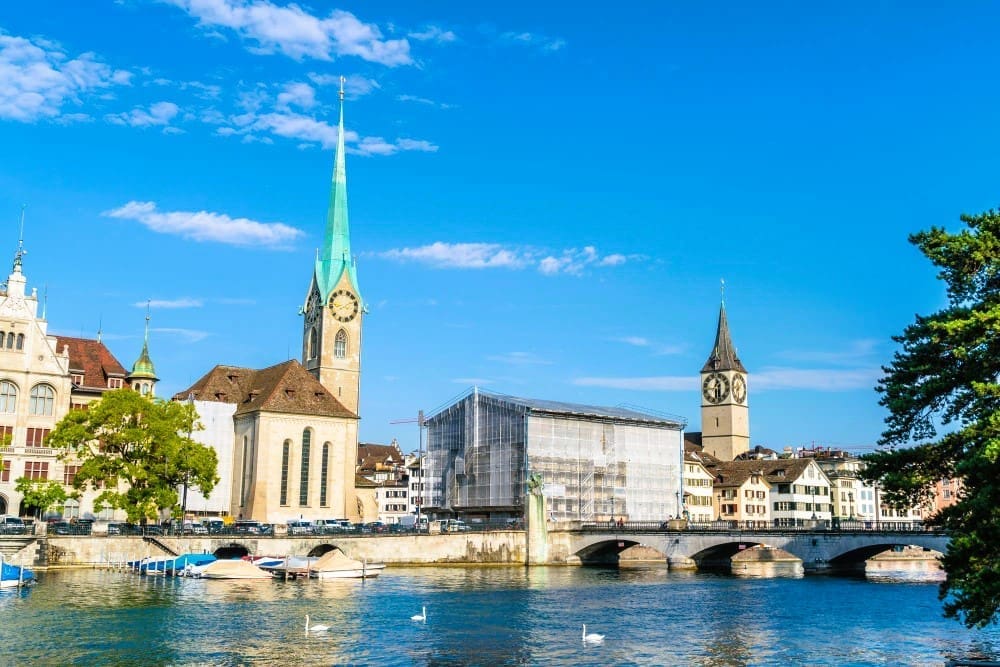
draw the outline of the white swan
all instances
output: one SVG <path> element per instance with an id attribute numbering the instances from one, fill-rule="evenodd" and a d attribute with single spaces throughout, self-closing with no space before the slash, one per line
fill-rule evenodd
<path id="1" fill-rule="evenodd" d="M 426 607 L 423 605 L 421 614 L 418 614 L 411 616 L 411 620 L 416 621 L 422 622 L 426 622 Z"/>
<path id="2" fill-rule="evenodd" d="M 305 634 L 326 632 L 330 626 L 326 625 L 319 624 L 315 625 L 310 625 L 310 618 L 308 614 L 305 617 Z"/>
<path id="3" fill-rule="evenodd" d="M 603 643 L 605 635 L 594 633 L 587 634 L 586 630 L 586 625 L 583 623 L 582 638 L 583 642 L 589 644 L 599 644 Z"/>

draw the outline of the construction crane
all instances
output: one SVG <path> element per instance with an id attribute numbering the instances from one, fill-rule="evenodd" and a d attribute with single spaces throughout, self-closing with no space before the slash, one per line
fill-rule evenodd
<path id="1" fill-rule="evenodd" d="M 418 489 L 418 493 L 415 499 L 416 511 L 416 525 L 419 526 L 423 497 L 424 481 L 423 453 L 422 448 L 424 420 L 424 414 L 423 410 L 419 410 L 416 418 L 407 419 L 391 420 L 390 424 L 416 423 L 418 426 L 418 468 L 419 474 Z"/>

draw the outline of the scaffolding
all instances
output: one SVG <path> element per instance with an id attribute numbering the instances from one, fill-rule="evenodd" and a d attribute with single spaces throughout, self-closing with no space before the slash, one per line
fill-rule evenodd
<path id="1" fill-rule="evenodd" d="M 519 398 L 475 390 L 427 419 L 429 489 L 426 509 L 440 514 L 459 513 L 493 519 L 522 515 L 525 487 L 529 472 L 542 475 L 547 513 L 551 519 L 589 522 L 624 518 L 628 520 L 661 520 L 680 513 L 684 420 L 623 408 L 605 408 Z"/>

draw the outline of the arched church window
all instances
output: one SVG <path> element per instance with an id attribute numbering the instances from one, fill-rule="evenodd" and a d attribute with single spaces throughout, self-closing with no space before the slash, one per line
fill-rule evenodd
<path id="1" fill-rule="evenodd" d="M 302 441 L 299 494 L 299 505 L 304 506 L 308 505 L 310 450 L 311 446 L 311 430 L 307 428 L 303 430 Z"/>
<path id="2" fill-rule="evenodd" d="M 287 439 L 283 444 L 282 457 L 279 504 L 283 506 L 287 505 L 289 462 L 291 442 Z"/>
<path id="3" fill-rule="evenodd" d="M 309 350 L 308 359 L 316 359 L 318 355 L 318 332 L 316 327 L 311 327 L 309 335 Z"/>
<path id="4" fill-rule="evenodd" d="M 246 502 L 246 491 L 248 479 L 249 462 L 248 457 L 248 437 L 244 435 L 242 447 L 242 453 L 243 473 L 241 477 L 240 506 L 245 506 Z"/>
<path id="5" fill-rule="evenodd" d="M 321 478 L 320 482 L 321 486 L 320 491 L 320 506 L 325 507 L 328 505 L 327 494 L 329 458 L 330 442 L 325 442 L 322 449 L 321 468 Z"/>
<path id="6" fill-rule="evenodd" d="M 14 345 L 15 338 L 15 334 L 12 332 L 8 332 L 6 341 L 6 345 L 7 349 L 13 349 Z"/>
<path id="7" fill-rule="evenodd" d="M 6 413 L 10 414 L 16 412 L 16 406 L 18 390 L 16 385 L 8 381 L 0 381 L 0 413 Z"/>
<path id="8" fill-rule="evenodd" d="M 18 334 L 16 340 L 16 350 L 23 350 L 24 344 L 24 334 Z"/>
<path id="9" fill-rule="evenodd" d="M 38 384 L 33 387 L 30 392 L 29 411 L 31 415 L 44 415 L 48 416 L 53 414 L 54 397 L 55 393 L 51 386 L 44 384 Z"/>
<path id="10" fill-rule="evenodd" d="M 334 347 L 334 356 L 339 359 L 342 359 L 346 358 L 347 352 L 347 334 L 345 330 L 341 329 L 336 335 Z"/>

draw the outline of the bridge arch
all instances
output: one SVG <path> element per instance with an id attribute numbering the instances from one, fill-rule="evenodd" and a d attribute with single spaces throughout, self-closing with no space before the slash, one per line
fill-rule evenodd
<path id="1" fill-rule="evenodd" d="M 580 559 L 582 565 L 611 565 L 618 564 L 620 553 L 632 547 L 642 545 L 637 540 L 624 538 L 615 538 L 598 540 L 577 549 L 574 555 Z"/>
<path id="2" fill-rule="evenodd" d="M 743 539 L 735 541 L 724 541 L 705 548 L 689 556 L 699 570 L 724 570 L 728 572 L 731 566 L 731 558 L 740 552 L 751 547 L 766 544 L 760 540 L 753 540 Z"/>

